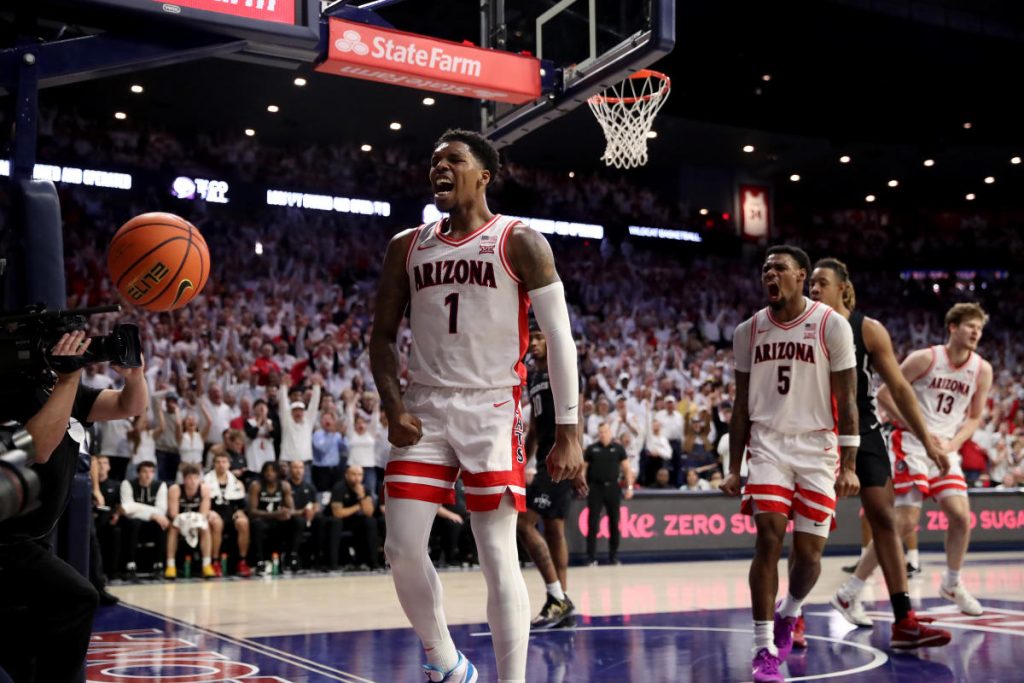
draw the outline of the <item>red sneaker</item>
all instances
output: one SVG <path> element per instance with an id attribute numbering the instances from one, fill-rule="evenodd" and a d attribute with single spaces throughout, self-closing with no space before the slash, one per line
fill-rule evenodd
<path id="1" fill-rule="evenodd" d="M 912 649 L 922 647 L 934 647 L 947 645 L 951 639 L 951 635 L 948 631 L 927 626 L 933 619 L 925 617 L 919 617 L 912 611 L 902 620 L 893 624 L 892 629 L 891 646 L 895 649 Z"/>
<path id="2" fill-rule="evenodd" d="M 792 634 L 793 649 L 805 649 L 808 647 L 805 635 L 805 623 L 804 616 L 801 614 L 796 620 Z"/>
<path id="3" fill-rule="evenodd" d="M 222 568 L 219 562 L 213 562 L 212 565 L 213 569 L 213 573 L 216 578 L 222 578 L 223 575 Z"/>
<path id="4" fill-rule="evenodd" d="M 245 559 L 241 559 L 238 563 L 237 568 L 237 575 L 244 578 L 248 578 L 252 575 L 252 571 Z"/>

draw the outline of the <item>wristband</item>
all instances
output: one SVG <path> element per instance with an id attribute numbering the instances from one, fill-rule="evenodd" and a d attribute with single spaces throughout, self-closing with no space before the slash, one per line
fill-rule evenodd
<path id="1" fill-rule="evenodd" d="M 838 443 L 840 447 L 860 447 L 861 439 L 859 435 L 838 435 Z"/>

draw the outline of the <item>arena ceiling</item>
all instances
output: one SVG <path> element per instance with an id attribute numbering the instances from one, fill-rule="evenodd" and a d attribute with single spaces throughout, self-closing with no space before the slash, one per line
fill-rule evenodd
<path id="1" fill-rule="evenodd" d="M 673 77 L 673 93 L 654 125 L 660 136 L 651 142 L 651 172 L 666 173 L 678 165 L 736 168 L 740 174 L 771 179 L 788 192 L 833 202 L 860 203 L 868 192 L 900 201 L 949 203 L 973 189 L 991 200 L 1012 201 L 1024 167 L 1010 165 L 1010 158 L 1024 151 L 1016 94 L 1024 48 L 1021 4 L 1008 1 L 812 0 L 772 3 L 737 0 L 679 0 L 677 50 L 655 66 Z M 253 128 L 261 138 L 275 143 L 349 141 L 380 146 L 399 144 L 426 150 L 441 130 L 448 125 L 479 126 L 476 102 L 440 95 L 431 108 L 421 104 L 426 93 L 318 74 L 307 66 L 296 72 L 227 60 L 206 60 L 44 91 L 42 101 L 74 106 L 118 126 L 113 111 L 187 132 Z M 589 111 L 584 108 L 521 140 L 507 151 L 510 158 L 566 170 L 584 171 L 600 167 L 601 134 Z M 398 28 L 456 40 L 479 38 L 478 0 L 408 0 L 381 13 Z M 885 186 L 894 178 L 900 182 L 900 196 Z M 142 95 L 129 92 L 133 83 L 145 86 Z M 301 89 L 292 82 L 299 75 L 309 82 Z M 388 128 L 393 120 L 403 124 L 398 132 Z M 921 165 L 927 157 L 936 160 L 932 168 Z M 997 182 L 985 186 L 984 177 L 993 176 Z M 799 173 L 799 184 L 787 180 Z"/>

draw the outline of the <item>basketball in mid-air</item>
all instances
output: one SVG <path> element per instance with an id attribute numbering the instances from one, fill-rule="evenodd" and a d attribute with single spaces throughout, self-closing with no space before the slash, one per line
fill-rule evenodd
<path id="1" fill-rule="evenodd" d="M 185 219 L 171 213 L 153 212 L 139 215 L 125 223 L 114 235 L 108 251 L 108 269 L 115 287 L 132 304 L 154 312 L 174 310 L 185 305 L 201 292 L 207 281 L 210 271 L 210 258 L 207 244 L 197 228 Z"/>

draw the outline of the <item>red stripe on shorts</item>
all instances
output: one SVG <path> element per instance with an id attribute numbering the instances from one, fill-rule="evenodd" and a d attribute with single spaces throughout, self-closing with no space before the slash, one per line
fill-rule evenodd
<path id="1" fill-rule="evenodd" d="M 794 494 L 793 490 L 783 486 L 768 484 L 754 484 L 748 483 L 744 488 L 743 494 L 756 496 L 757 494 L 766 495 L 773 495 L 786 498 L 787 500 L 791 500 Z"/>
<path id="2" fill-rule="evenodd" d="M 819 492 L 800 487 L 798 487 L 797 492 L 798 494 L 811 502 L 833 510 L 835 509 L 836 502 L 834 498 Z"/>
<path id="3" fill-rule="evenodd" d="M 793 501 L 793 512 L 799 514 L 816 522 L 823 522 L 832 516 L 831 514 L 808 505 L 798 498 Z"/>
<path id="4" fill-rule="evenodd" d="M 481 495 L 466 493 L 465 497 L 467 509 L 471 512 L 481 512 L 494 511 L 500 506 L 502 499 L 507 492 L 512 494 L 517 511 L 522 512 L 526 510 L 525 500 L 525 496 L 507 489 L 500 493 Z"/>
<path id="5" fill-rule="evenodd" d="M 404 482 L 385 482 L 386 497 L 418 500 L 431 503 L 453 505 L 456 499 L 454 489 Z"/>
<path id="6" fill-rule="evenodd" d="M 761 500 L 754 498 L 745 498 L 741 504 L 741 512 L 745 514 L 751 515 L 755 513 L 755 508 L 757 513 L 767 512 L 772 513 L 776 513 L 788 516 L 790 511 L 789 504 L 771 500 Z"/>
<path id="7" fill-rule="evenodd" d="M 424 463 L 406 460 L 391 460 L 386 467 L 385 475 L 399 475 L 414 476 L 434 479 L 447 482 L 454 482 L 458 476 L 459 468 L 455 467 Z"/>

